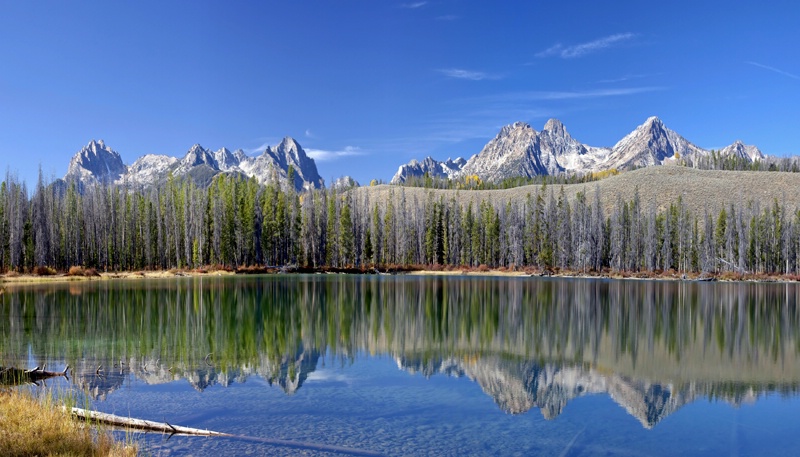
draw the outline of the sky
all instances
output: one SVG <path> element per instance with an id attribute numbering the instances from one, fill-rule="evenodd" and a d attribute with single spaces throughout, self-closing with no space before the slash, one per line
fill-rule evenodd
<path id="1" fill-rule="evenodd" d="M 46 179 L 65 175 L 70 158 L 92 139 L 102 139 L 129 164 L 146 153 L 182 157 L 195 142 L 208 149 L 242 149 L 254 156 L 290 135 L 313 157 L 325 182 L 348 174 L 363 184 L 373 179 L 389 181 L 400 165 L 412 159 L 470 157 L 497 134 L 501 126 L 523 120 L 539 131 L 549 118 L 559 118 L 578 141 L 594 146 L 611 146 L 653 114 L 690 141 L 704 148 L 721 148 L 739 139 L 777 157 L 800 153 L 800 5 L 794 1 L 505 1 L 415 0 L 225 1 L 85 2 L 0 0 L 0 167 L 33 184 L 41 167 Z"/>

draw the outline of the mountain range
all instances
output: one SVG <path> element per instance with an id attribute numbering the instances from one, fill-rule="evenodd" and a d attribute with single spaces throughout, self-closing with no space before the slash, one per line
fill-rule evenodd
<path id="1" fill-rule="evenodd" d="M 456 178 L 475 175 L 485 181 L 498 182 L 508 178 L 563 174 L 583 174 L 613 170 L 619 171 L 673 163 L 684 163 L 691 166 L 701 160 L 712 156 L 712 151 L 698 147 L 664 125 L 658 117 L 650 117 L 641 125 L 610 148 L 589 146 L 578 141 L 570 135 L 563 123 L 556 119 L 550 119 L 539 133 L 528 124 L 517 122 L 506 126 L 479 152 L 467 160 L 459 159 L 440 162 L 429 157 L 421 162 L 414 160 L 400 167 L 390 183 L 400 184 L 413 177 Z M 749 162 L 766 158 L 758 148 L 738 141 L 718 152 L 720 157 L 734 157 Z"/>
<path id="2" fill-rule="evenodd" d="M 149 154 L 141 157 L 130 165 L 125 165 L 119 153 L 108 147 L 102 140 L 98 141 L 93 140 L 72 157 L 64 180 L 76 180 L 85 185 L 94 183 L 113 184 L 141 187 L 158 184 L 166 181 L 170 174 L 177 177 L 188 176 L 201 186 L 208 185 L 214 177 L 222 174 L 237 175 L 255 179 L 261 184 L 277 181 L 285 183 L 289 180 L 290 169 L 292 169 L 292 184 L 296 190 L 322 188 L 324 183 L 317 170 L 315 163 L 294 139 L 287 137 L 277 146 L 267 147 L 263 153 L 256 157 L 250 157 L 240 149 L 233 152 L 225 148 L 212 152 L 197 144 L 191 147 L 184 157 L 180 159 L 164 155 Z"/>
<path id="3" fill-rule="evenodd" d="M 690 167 L 705 159 L 711 158 L 714 152 L 697 146 L 666 126 L 656 117 L 651 117 L 611 147 L 597 147 L 583 144 L 570 135 L 563 123 L 551 118 L 539 132 L 526 123 L 518 122 L 506 126 L 476 154 L 469 158 L 441 161 L 428 157 L 421 161 L 413 160 L 401 166 L 391 180 L 391 184 L 402 184 L 413 178 L 429 177 L 447 179 L 459 179 L 469 176 L 478 176 L 482 181 L 498 182 L 508 178 L 566 174 L 584 174 L 614 170 L 620 171 L 659 165 L 682 163 Z M 188 176 L 201 186 L 208 185 L 215 176 L 226 174 L 254 178 L 261 184 L 277 181 L 287 183 L 292 169 L 293 186 L 297 190 L 323 188 L 324 183 L 313 160 L 294 139 L 286 136 L 280 144 L 266 148 L 262 154 L 252 158 L 240 150 L 230 151 L 226 147 L 212 152 L 195 143 L 182 158 L 149 154 L 141 157 L 130 165 L 125 165 L 120 155 L 101 141 L 92 141 L 72 157 L 65 180 L 76 180 L 84 184 L 101 183 L 143 187 L 164 182 L 170 174 L 177 177 Z M 720 157 L 732 157 L 747 163 L 765 159 L 764 154 L 756 147 L 737 141 L 715 153 Z M 347 188 L 357 184 L 352 178 L 344 177 L 331 184 L 338 188 Z"/>

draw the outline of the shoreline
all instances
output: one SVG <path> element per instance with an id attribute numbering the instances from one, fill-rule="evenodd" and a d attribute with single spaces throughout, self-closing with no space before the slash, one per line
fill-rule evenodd
<path id="1" fill-rule="evenodd" d="M 125 281 L 155 279 L 171 279 L 187 277 L 238 276 L 258 274 L 272 275 L 301 273 L 314 274 L 355 274 L 378 275 L 439 276 L 504 277 L 555 278 L 573 279 L 652 280 L 704 282 L 723 282 L 796 283 L 800 278 L 793 276 L 757 274 L 710 274 L 667 272 L 617 272 L 605 271 L 601 272 L 551 271 L 528 268 L 524 269 L 449 267 L 443 269 L 410 266 L 399 269 L 385 269 L 381 272 L 376 268 L 342 268 L 338 269 L 326 268 L 319 269 L 303 268 L 287 273 L 275 268 L 242 268 L 237 271 L 223 269 L 213 270 L 198 269 L 194 270 L 167 270 L 145 271 L 105 272 L 90 276 L 71 275 L 63 273 L 48 275 L 22 274 L 0 274 L 0 295 L 5 287 L 97 281 L 121 280 Z"/>

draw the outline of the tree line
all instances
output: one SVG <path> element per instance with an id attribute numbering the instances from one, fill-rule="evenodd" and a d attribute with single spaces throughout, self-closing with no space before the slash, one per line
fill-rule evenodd
<path id="1" fill-rule="evenodd" d="M 8 173 L 0 186 L 0 271 L 32 271 L 39 266 L 64 271 L 75 265 L 110 271 L 152 270 L 220 265 L 228 267 L 292 265 L 305 268 L 366 268 L 416 265 L 558 269 L 589 273 L 607 270 L 627 272 L 677 272 L 799 274 L 800 265 L 800 212 L 775 201 L 762 208 L 758 201 L 740 202 L 712 213 L 692 214 L 680 198 L 662 210 L 641 201 L 637 192 L 629 202 L 618 198 L 611 211 L 602 208 L 599 188 L 568 200 L 562 187 L 544 184 L 512 202 L 448 197 L 434 190 L 407 193 L 405 187 L 392 187 L 387 198 L 371 201 L 373 193 L 357 189 L 324 189 L 299 193 L 277 183 L 259 185 L 256 180 L 220 174 L 208 187 L 197 187 L 191 179 L 169 178 L 163 185 L 142 190 L 103 184 L 83 186 L 76 182 L 55 185 L 40 178 L 31 194 L 25 183 Z"/>

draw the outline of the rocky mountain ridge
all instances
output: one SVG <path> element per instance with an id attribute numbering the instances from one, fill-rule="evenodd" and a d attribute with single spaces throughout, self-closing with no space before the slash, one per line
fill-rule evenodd
<path id="1" fill-rule="evenodd" d="M 102 140 L 97 141 L 93 140 L 72 157 L 65 180 L 76 180 L 84 185 L 99 183 L 143 187 L 158 184 L 165 181 L 170 174 L 177 177 L 186 176 L 194 180 L 196 184 L 203 186 L 208 185 L 215 176 L 222 174 L 240 175 L 249 178 L 254 178 L 261 184 L 277 181 L 284 183 L 288 182 L 291 168 L 292 184 L 296 190 L 319 188 L 324 187 L 324 181 L 319 174 L 314 161 L 293 138 L 287 137 L 277 146 L 268 146 L 261 155 L 254 157 L 249 156 L 240 149 L 232 152 L 226 148 L 213 151 L 204 148 L 198 144 L 193 145 L 181 159 L 165 155 L 148 154 L 139 158 L 129 166 L 125 165 L 119 153 L 106 146 Z"/>
<path id="2" fill-rule="evenodd" d="M 641 125 L 610 148 L 589 146 L 580 142 L 570 135 L 563 123 L 556 119 L 550 119 L 539 133 L 527 123 L 517 122 L 506 126 L 479 152 L 463 163 L 440 162 L 428 157 L 421 163 L 414 160 L 400 167 L 391 182 L 396 185 L 405 182 L 413 177 L 421 177 L 427 173 L 432 177 L 461 179 L 466 176 L 475 175 L 485 181 L 497 182 L 512 177 L 530 177 L 543 175 L 582 174 L 612 170 L 623 170 L 676 163 L 683 163 L 690 166 L 712 155 L 712 151 L 700 148 L 669 128 L 657 117 L 650 117 Z M 733 157 L 750 162 L 765 159 L 764 155 L 756 146 L 745 145 L 739 140 L 717 152 L 722 157 Z"/>

